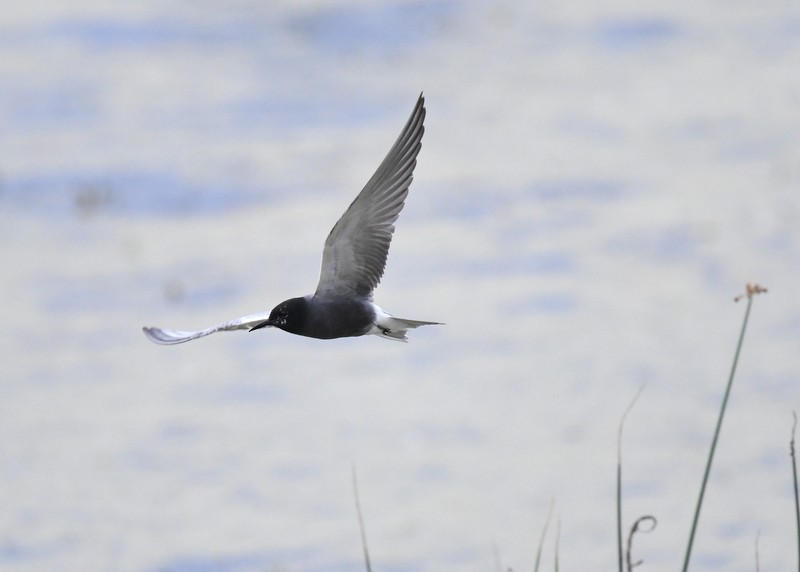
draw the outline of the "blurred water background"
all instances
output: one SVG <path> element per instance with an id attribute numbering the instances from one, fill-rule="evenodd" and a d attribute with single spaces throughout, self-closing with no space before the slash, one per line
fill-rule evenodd
<path id="1" fill-rule="evenodd" d="M 603 2 L 352 1 L 114 2 L 37 0 L 8 4 L 0 15 L 0 246 L 3 331 L 0 335 L 0 569 L 152 572 L 363 570 L 351 477 L 355 465 L 374 569 L 388 571 L 530 569 L 551 499 L 560 522 L 560 564 L 568 570 L 612 569 L 616 562 L 614 484 L 617 422 L 639 386 L 647 386 L 626 424 L 624 489 L 626 526 L 643 513 L 657 516 L 659 527 L 634 545 L 645 570 L 675 569 L 682 560 L 701 474 L 745 306 L 731 302 L 749 280 L 771 288 L 756 301 L 695 545 L 693 570 L 753 571 L 758 534 L 762 569 L 789 569 L 797 554 L 788 448 L 793 411 L 800 401 L 800 5 L 789 1 Z M 324 238 L 396 138 L 421 90 L 428 101 L 427 129 L 415 179 L 375 301 L 394 315 L 448 323 L 412 332 L 410 344 L 392 344 L 374 337 L 320 342 L 273 331 L 223 334 L 177 347 L 155 347 L 140 332 L 142 324 L 192 329 L 270 307 L 286 298 L 314 291 Z M 544 551 L 549 568 L 554 549 L 551 535 Z"/>

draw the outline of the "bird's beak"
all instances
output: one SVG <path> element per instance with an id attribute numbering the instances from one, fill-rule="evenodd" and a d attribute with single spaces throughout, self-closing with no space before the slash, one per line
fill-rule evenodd
<path id="1" fill-rule="evenodd" d="M 252 332 L 252 331 L 267 327 L 271 327 L 275 325 L 273 322 L 269 320 L 265 320 L 265 321 L 259 323 L 252 327 L 249 331 Z"/>

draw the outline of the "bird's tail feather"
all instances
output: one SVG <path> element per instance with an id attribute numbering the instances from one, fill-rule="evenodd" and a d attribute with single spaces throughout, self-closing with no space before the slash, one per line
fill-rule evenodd
<path id="1" fill-rule="evenodd" d="M 407 338 L 406 334 L 409 329 L 414 329 L 421 326 L 430 325 L 442 325 L 442 323 L 429 321 L 413 320 L 400 318 L 386 315 L 377 325 L 379 329 L 377 333 L 380 337 L 397 341 L 407 342 Z"/>

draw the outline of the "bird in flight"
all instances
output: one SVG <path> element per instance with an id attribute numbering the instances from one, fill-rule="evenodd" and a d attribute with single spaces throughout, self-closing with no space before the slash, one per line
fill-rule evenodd
<path id="1" fill-rule="evenodd" d="M 185 331 L 143 327 L 144 334 L 155 343 L 169 345 L 183 343 L 221 331 L 240 330 L 255 330 L 267 327 L 275 327 L 290 333 L 313 338 L 328 339 L 374 334 L 386 339 L 407 341 L 406 331 L 425 325 L 439 325 L 435 322 L 397 318 L 385 312 L 373 302 L 373 293 L 383 274 L 395 223 L 403 207 L 413 175 L 424 131 L 425 105 L 421 94 L 412 113 L 398 138 L 376 171 L 330 232 L 324 244 L 320 277 L 315 293 L 281 302 L 270 312 L 249 315 L 196 331 Z"/>

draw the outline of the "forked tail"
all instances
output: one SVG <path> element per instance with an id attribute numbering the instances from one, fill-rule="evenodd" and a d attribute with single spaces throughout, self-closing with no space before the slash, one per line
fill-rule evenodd
<path id="1" fill-rule="evenodd" d="M 429 321 L 414 320 L 399 318 L 392 316 L 386 315 L 380 317 L 375 326 L 375 331 L 371 332 L 385 339 L 389 339 L 397 341 L 407 342 L 407 331 L 421 326 L 430 325 L 442 325 L 442 323 Z"/>

